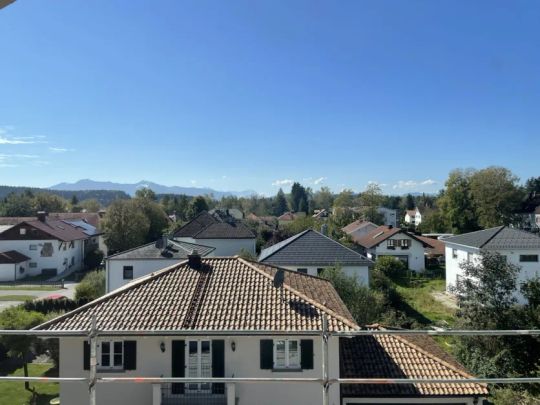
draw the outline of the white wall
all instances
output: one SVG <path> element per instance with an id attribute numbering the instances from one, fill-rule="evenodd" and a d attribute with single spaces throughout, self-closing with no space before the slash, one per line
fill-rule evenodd
<path id="1" fill-rule="evenodd" d="M 372 259 L 374 253 L 377 257 L 382 256 L 408 256 L 409 265 L 409 269 L 419 272 L 425 271 L 425 260 L 424 255 L 425 251 L 423 244 L 403 233 L 399 233 L 388 239 L 396 240 L 405 239 L 411 240 L 411 245 L 409 249 L 403 249 L 399 246 L 396 246 L 394 250 L 387 248 L 387 240 L 381 242 L 376 248 L 368 250 L 368 257 Z"/>
<path id="2" fill-rule="evenodd" d="M 476 260 L 480 258 L 480 254 L 479 249 L 450 243 L 446 243 L 445 249 L 446 257 L 446 285 L 447 291 L 451 292 L 452 286 L 455 286 L 458 276 L 462 276 L 463 272 L 459 265 L 463 262 L 467 260 L 467 253 L 471 253 L 471 260 Z M 527 255 L 534 254 L 540 256 L 540 249 L 503 249 L 496 251 L 507 257 L 507 261 L 520 267 L 521 269 L 517 279 L 518 288 L 527 280 L 536 277 L 540 277 L 540 262 L 519 262 L 520 255 Z M 526 302 L 522 294 L 517 290 L 515 295 L 518 300 L 522 304 Z M 452 257 L 453 248 L 457 250 L 457 259 Z"/>
<path id="3" fill-rule="evenodd" d="M 209 339 L 225 339 L 225 377 L 260 377 L 287 378 L 292 377 L 320 378 L 322 374 L 321 365 L 322 346 L 320 337 L 297 337 L 314 339 L 314 369 L 297 372 L 264 370 L 260 370 L 260 339 L 271 338 L 255 336 L 216 337 Z M 238 383 L 236 387 L 236 395 L 239 399 L 238 405 L 273 405 L 277 404 L 314 405 L 322 403 L 322 390 L 319 383 L 275 383 L 246 384 Z M 171 376 L 171 340 L 188 338 L 184 337 L 152 337 L 128 338 L 137 340 L 137 370 L 121 372 L 98 372 L 98 376 L 119 376 L 124 377 L 133 376 L 150 377 Z M 97 384 L 97 404 L 138 405 L 152 405 L 152 385 L 139 383 Z M 60 377 L 88 377 L 89 370 L 83 370 L 83 338 L 60 338 Z M 88 386 L 83 383 L 60 383 L 60 396 L 62 405 L 88 405 Z M 339 344 L 337 337 L 330 337 L 329 342 L 329 378 L 337 378 L 339 374 Z M 330 405 L 339 405 L 339 387 L 335 383 L 330 390 Z M 165 342 L 166 349 L 163 354 L 159 347 L 161 341 Z M 231 345 L 232 340 L 236 343 L 236 350 L 232 352 Z M 286 336 L 290 339 L 295 336 Z"/>
<path id="4" fill-rule="evenodd" d="M 256 239 L 196 239 L 189 237 L 177 237 L 178 240 L 206 246 L 214 247 L 213 256 L 231 256 L 238 255 L 243 249 L 254 255 L 256 254 Z"/>
<path id="5" fill-rule="evenodd" d="M 0 281 L 14 281 L 25 277 L 28 270 L 28 261 L 15 264 L 0 264 Z M 20 272 L 22 268 L 25 272 Z"/>
<path id="6" fill-rule="evenodd" d="M 74 241 L 74 248 L 69 247 L 69 242 L 63 242 L 61 250 L 59 247 L 61 242 L 57 240 L 2 240 L 0 243 L 0 251 L 16 250 L 31 258 L 25 272 L 26 276 L 33 276 L 41 274 L 43 269 L 51 269 L 56 268 L 59 274 L 68 269 L 74 268 L 79 271 L 83 266 L 83 262 L 84 258 L 83 253 L 84 247 L 83 240 Z M 53 253 L 51 257 L 41 257 L 41 250 L 44 243 L 52 243 Z M 36 245 L 36 250 L 30 250 L 30 245 Z M 36 267 L 31 268 L 29 263 L 36 263 Z M 71 267 L 71 261 L 74 257 L 74 265 Z"/>
<path id="7" fill-rule="evenodd" d="M 153 272 L 173 265 L 183 260 L 175 259 L 170 260 L 168 259 L 127 259 L 123 260 L 113 259 L 106 259 L 106 278 L 107 292 L 114 290 L 142 276 L 148 275 Z M 130 279 L 126 280 L 123 279 L 123 266 L 133 266 L 133 280 Z"/>
<path id="8" fill-rule="evenodd" d="M 341 266 L 344 273 L 349 276 L 354 277 L 361 283 L 369 287 L 369 266 Z M 298 264 L 300 265 L 295 265 L 279 266 L 287 269 L 296 271 L 300 268 L 307 268 L 307 274 L 314 276 L 318 276 L 318 269 L 323 268 L 330 267 L 326 265 L 314 266 L 309 266 Z"/>

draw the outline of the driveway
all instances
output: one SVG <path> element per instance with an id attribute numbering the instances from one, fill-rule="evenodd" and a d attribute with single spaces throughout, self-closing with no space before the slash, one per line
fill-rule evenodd
<path id="1" fill-rule="evenodd" d="M 26 289 L 23 288 L 19 289 L 0 289 L 0 312 L 1 311 L 11 306 L 19 305 L 23 301 L 2 301 L 1 297 L 4 297 L 18 295 L 34 296 L 37 298 L 44 298 L 51 295 L 55 294 L 59 294 L 71 299 L 75 298 L 74 297 L 75 289 L 78 283 L 68 281 L 64 283 L 64 289 L 52 290 L 48 290 Z"/>

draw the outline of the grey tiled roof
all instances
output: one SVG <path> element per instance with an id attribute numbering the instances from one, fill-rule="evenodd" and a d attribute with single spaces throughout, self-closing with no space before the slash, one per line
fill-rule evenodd
<path id="1" fill-rule="evenodd" d="M 256 237 L 249 228 L 239 221 L 234 221 L 226 222 L 212 215 L 205 211 L 204 211 L 192 220 L 183 226 L 174 233 L 174 237 L 190 237 L 196 239 L 253 239 Z"/>
<path id="2" fill-rule="evenodd" d="M 172 240 L 168 240 L 168 245 L 165 251 L 162 246 L 154 242 L 124 251 L 110 256 L 106 259 L 115 260 L 138 259 L 186 259 L 195 249 L 201 256 L 205 256 L 212 252 L 216 248 L 207 246 L 185 242 Z"/>
<path id="3" fill-rule="evenodd" d="M 468 233 L 443 239 L 445 243 L 451 243 L 478 248 L 495 250 L 500 249 L 526 249 L 535 248 L 540 249 L 540 237 L 531 233 L 525 231 L 504 226 L 500 226 L 494 228 Z"/>
<path id="4" fill-rule="evenodd" d="M 369 259 L 326 236 L 316 231 L 309 229 L 274 245 L 262 251 L 259 257 L 260 262 L 278 265 L 310 265 L 331 266 L 338 263 L 344 265 L 354 265 L 367 266 L 373 264 Z"/>

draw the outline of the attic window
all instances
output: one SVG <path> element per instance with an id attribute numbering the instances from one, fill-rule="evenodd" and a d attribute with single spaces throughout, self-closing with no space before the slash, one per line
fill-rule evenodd
<path id="1" fill-rule="evenodd" d="M 26 228 L 20 228 L 20 235 L 26 235 Z"/>

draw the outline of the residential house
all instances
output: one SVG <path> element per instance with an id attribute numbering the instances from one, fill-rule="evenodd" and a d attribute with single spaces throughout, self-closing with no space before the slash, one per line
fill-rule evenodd
<path id="1" fill-rule="evenodd" d="M 246 216 L 246 220 L 248 221 L 252 221 L 258 223 L 258 224 L 267 226 L 271 228 L 277 228 L 278 222 L 278 221 L 277 217 L 273 216 L 258 216 L 253 213 L 251 213 Z"/>
<path id="2" fill-rule="evenodd" d="M 54 219 L 48 218 L 46 213 L 39 212 L 37 219 L 21 222 L 0 233 L 0 251 L 7 251 L 14 250 L 30 258 L 27 267 L 20 276 L 33 276 L 42 274 L 53 276 L 61 273 L 81 270 L 84 265 L 84 258 L 87 253 L 98 248 L 100 233 L 96 228 L 87 223 L 82 224 L 76 221 Z"/>
<path id="3" fill-rule="evenodd" d="M 353 241 L 355 241 L 361 238 L 378 227 L 379 226 L 369 221 L 357 220 L 342 228 L 343 232 L 350 236 Z"/>
<path id="4" fill-rule="evenodd" d="M 424 242 L 432 247 L 426 247 L 425 253 L 426 259 L 432 261 L 436 264 L 445 264 L 445 244 L 441 239 L 429 237 L 424 235 L 416 235 L 418 239 L 422 240 Z"/>
<path id="5" fill-rule="evenodd" d="M 420 225 L 422 221 L 422 216 L 420 211 L 417 206 L 414 210 L 407 210 L 404 218 L 404 222 L 409 225 L 416 227 Z"/>
<path id="6" fill-rule="evenodd" d="M 157 241 L 137 247 L 109 256 L 105 259 L 106 271 L 106 291 L 109 292 L 133 281 L 133 280 L 151 273 L 178 263 L 183 260 L 187 259 L 188 255 L 196 252 L 203 257 L 212 257 L 216 248 L 207 246 L 189 243 L 169 238 L 165 236 Z"/>
<path id="7" fill-rule="evenodd" d="M 446 250 L 446 288 L 450 293 L 464 273 L 460 265 L 461 263 L 474 261 L 480 257 L 483 251 L 496 252 L 506 257 L 507 261 L 520 267 L 518 278 L 519 285 L 529 279 L 540 276 L 540 237 L 529 232 L 504 226 L 500 226 L 479 231 L 459 235 L 443 239 Z M 516 296 L 521 304 L 526 301 L 520 292 L 516 290 Z"/>
<path id="8" fill-rule="evenodd" d="M 316 219 L 321 219 L 326 218 L 329 216 L 329 212 L 325 209 L 324 208 L 322 209 L 318 209 L 314 210 L 314 214 L 311 216 Z"/>
<path id="9" fill-rule="evenodd" d="M 421 272 L 425 270 L 425 255 L 427 249 L 432 249 L 435 247 L 426 239 L 423 240 L 414 234 L 403 229 L 390 226 L 380 226 L 357 240 L 355 242 L 364 249 L 364 252 L 368 258 L 374 261 L 379 257 L 384 256 L 392 256 L 400 260 L 411 270 Z"/>
<path id="10" fill-rule="evenodd" d="M 464 379 L 470 377 L 447 355 L 437 349 L 432 339 L 426 344 L 395 336 L 340 338 L 335 333 L 353 331 L 359 328 L 329 281 L 316 277 L 238 258 L 203 258 L 192 254 L 188 260 L 139 279 L 75 310 L 60 316 L 35 328 L 46 331 L 81 331 L 81 336 L 68 335 L 59 337 L 59 377 L 89 377 L 90 350 L 86 334 L 94 319 L 97 331 L 107 331 L 97 338 L 97 377 L 137 377 L 141 383 L 98 383 L 96 387 L 97 403 L 112 403 L 121 405 L 202 404 L 225 405 L 247 404 L 270 405 L 279 404 L 312 405 L 322 404 L 321 384 L 310 382 L 155 383 L 142 383 L 144 377 L 243 378 L 320 378 L 323 374 L 323 318 L 328 319 L 327 372 L 329 380 L 345 377 L 387 378 L 404 377 Z M 329 386 L 329 405 L 360 403 L 398 403 L 421 404 L 432 403 L 475 404 L 487 395 L 486 387 L 476 384 L 441 384 L 341 386 L 335 382 Z M 60 402 L 66 405 L 84 405 L 89 403 L 87 384 L 60 382 Z"/>
<path id="11" fill-rule="evenodd" d="M 369 268 L 374 264 L 364 256 L 315 230 L 308 229 L 261 251 L 258 262 L 277 266 L 311 275 L 319 275 L 327 267 L 340 266 L 346 275 L 352 276 L 365 285 L 369 285 Z"/>
<path id="12" fill-rule="evenodd" d="M 15 281 L 26 276 L 25 274 L 28 267 L 29 257 L 15 250 L 10 250 L 12 251 L 0 252 L 0 281 Z"/>
<path id="13" fill-rule="evenodd" d="M 216 248 L 213 253 L 216 256 L 231 256 L 239 254 L 243 251 L 249 252 L 250 254 L 255 255 L 256 243 L 256 236 L 247 226 L 231 217 L 223 218 L 219 216 L 210 214 L 204 211 L 176 231 L 173 236 L 175 240 Z"/>
<path id="14" fill-rule="evenodd" d="M 286 225 L 291 222 L 299 218 L 303 218 L 307 216 L 305 212 L 287 212 L 278 217 L 278 221 L 279 225 Z"/>
<path id="15" fill-rule="evenodd" d="M 396 209 L 392 209 L 385 207 L 378 207 L 377 212 L 383 216 L 383 225 L 397 227 L 398 225 L 398 212 Z"/>

